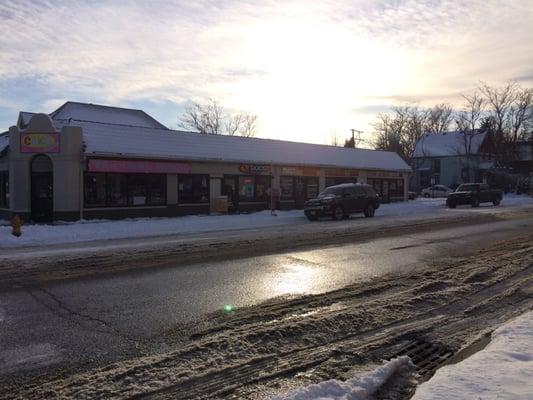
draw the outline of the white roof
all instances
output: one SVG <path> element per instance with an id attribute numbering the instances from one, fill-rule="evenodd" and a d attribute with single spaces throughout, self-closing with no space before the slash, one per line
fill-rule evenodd
<path id="1" fill-rule="evenodd" d="M 196 161 L 208 161 L 287 165 L 307 165 L 379 170 L 411 171 L 410 167 L 394 152 L 379 151 L 364 149 L 356 149 L 276 140 L 220 135 L 211 135 L 162 129 L 158 129 L 72 120 L 64 123 L 74 126 L 82 126 L 86 154 L 169 159 Z"/>
<path id="2" fill-rule="evenodd" d="M 464 136 L 461 132 L 447 132 L 443 134 L 427 134 L 421 137 L 417 143 L 412 157 L 436 157 L 466 155 Z M 470 143 L 470 154 L 478 154 L 481 146 L 486 136 L 486 132 L 476 132 L 473 136 Z"/>
<path id="3" fill-rule="evenodd" d="M 7 135 L 0 135 L 0 153 L 1 153 L 8 147 L 9 143 L 9 135 L 5 134 Z"/>
<path id="4" fill-rule="evenodd" d="M 167 128 L 142 110 L 129 109 L 92 104 L 73 102 L 68 101 L 59 108 L 50 114 L 50 117 L 55 120 L 66 120 L 71 119 L 85 121 L 96 121 L 106 123 L 111 123 L 116 124 L 166 129 Z"/>

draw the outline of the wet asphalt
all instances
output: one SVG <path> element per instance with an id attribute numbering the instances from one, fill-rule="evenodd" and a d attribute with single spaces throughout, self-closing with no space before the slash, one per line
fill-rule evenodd
<path id="1" fill-rule="evenodd" d="M 168 350 L 206 321 L 206 314 L 223 311 L 225 306 L 237 308 L 257 304 L 273 297 L 320 293 L 340 288 L 352 283 L 373 279 L 385 274 L 399 274 L 430 267 L 432 261 L 473 251 L 488 243 L 531 231 L 533 226 L 532 218 L 425 232 L 346 245 L 234 260 L 222 260 L 163 269 L 139 271 L 117 275 L 56 282 L 38 287 L 17 289 L 0 292 L 0 382 L 22 375 L 29 377 L 42 372 L 65 368 L 81 368 L 99 365 L 136 355 Z"/>

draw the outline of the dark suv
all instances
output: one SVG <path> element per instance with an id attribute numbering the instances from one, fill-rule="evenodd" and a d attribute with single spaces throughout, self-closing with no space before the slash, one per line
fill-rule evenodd
<path id="1" fill-rule="evenodd" d="M 373 217 L 375 210 L 379 208 L 379 197 L 371 186 L 364 184 L 342 184 L 329 187 L 319 194 L 317 198 L 309 200 L 305 203 L 305 207 L 304 212 L 308 219 L 312 221 L 316 220 L 320 217 L 329 216 L 336 220 L 348 217 L 352 213 L 363 212 L 366 217 Z"/>

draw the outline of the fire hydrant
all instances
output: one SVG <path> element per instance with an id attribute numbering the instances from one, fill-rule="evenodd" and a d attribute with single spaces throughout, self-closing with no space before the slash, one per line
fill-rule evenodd
<path id="1" fill-rule="evenodd" d="M 23 224 L 18 214 L 16 214 L 10 221 L 12 229 L 12 235 L 17 236 L 15 237 L 20 237 L 22 233 L 21 230 L 22 224 Z"/>

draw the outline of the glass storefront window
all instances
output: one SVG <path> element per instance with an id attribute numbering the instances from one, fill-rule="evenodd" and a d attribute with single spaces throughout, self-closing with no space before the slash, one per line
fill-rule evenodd
<path id="1" fill-rule="evenodd" d="M 319 188 L 319 182 L 318 177 L 316 178 L 312 177 L 308 177 L 307 179 L 306 177 L 306 198 L 308 199 L 312 199 L 317 197 L 318 196 Z"/>
<path id="2" fill-rule="evenodd" d="M 269 201 L 268 190 L 271 186 L 271 180 L 270 176 L 256 176 L 255 179 L 256 182 L 255 197 L 257 201 Z"/>
<path id="3" fill-rule="evenodd" d="M 284 199 L 293 199 L 294 197 L 294 181 L 293 177 L 285 176 L 281 176 L 280 178 L 280 182 L 281 198 Z"/>
<path id="4" fill-rule="evenodd" d="M 147 174 L 143 176 L 145 176 L 147 189 L 147 204 L 155 206 L 158 205 L 166 205 L 166 181 L 167 177 L 163 174 Z"/>
<path id="5" fill-rule="evenodd" d="M 166 174 L 142 174 L 86 173 L 84 179 L 84 201 L 86 207 L 106 207 L 156 205 L 166 205 Z"/>
<path id="6" fill-rule="evenodd" d="M 127 188 L 128 206 L 141 206 L 147 204 L 147 188 L 146 183 L 141 174 L 135 174 L 128 176 Z"/>
<path id="7" fill-rule="evenodd" d="M 185 174 L 183 175 L 178 175 L 178 203 L 209 203 L 209 175 L 203 174 Z"/>
<path id="8" fill-rule="evenodd" d="M 241 200 L 247 200 L 251 201 L 254 200 L 254 176 L 238 176 L 238 182 L 239 196 Z"/>
<path id="9" fill-rule="evenodd" d="M 107 192 L 107 205 L 114 206 L 122 206 L 126 205 L 126 175 L 120 174 L 107 174 L 106 178 Z"/>
<path id="10" fill-rule="evenodd" d="M 355 177 L 326 177 L 325 186 L 328 187 L 346 183 L 357 183 L 357 178 Z"/>
<path id="11" fill-rule="evenodd" d="M 105 174 L 99 173 L 86 173 L 85 176 L 84 185 L 85 205 L 89 207 L 105 206 L 107 205 L 106 194 L 106 178 Z"/>

